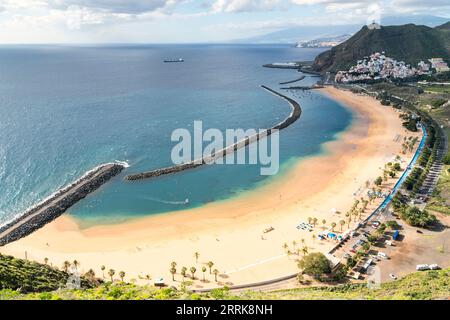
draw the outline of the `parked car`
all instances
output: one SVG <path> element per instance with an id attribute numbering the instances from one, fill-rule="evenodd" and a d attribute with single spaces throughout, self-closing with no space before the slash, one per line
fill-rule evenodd
<path id="1" fill-rule="evenodd" d="M 390 273 L 389 276 L 391 279 L 396 280 L 397 278 L 398 277 L 394 274 Z"/>
<path id="2" fill-rule="evenodd" d="M 376 221 L 372 222 L 372 227 L 376 229 L 377 228 L 379 227 L 381 223 L 379 221 Z"/>
<path id="3" fill-rule="evenodd" d="M 435 264 L 431 264 L 430 266 L 429 264 L 429 268 L 432 270 L 437 270 L 441 269 L 439 265 Z"/>
<path id="4" fill-rule="evenodd" d="M 385 253 L 380 251 L 380 252 L 377 253 L 377 256 L 384 259 L 388 259 L 388 257 Z"/>
<path id="5" fill-rule="evenodd" d="M 416 266 L 416 270 L 419 271 L 421 271 L 430 270 L 430 266 L 427 264 L 420 264 Z"/>

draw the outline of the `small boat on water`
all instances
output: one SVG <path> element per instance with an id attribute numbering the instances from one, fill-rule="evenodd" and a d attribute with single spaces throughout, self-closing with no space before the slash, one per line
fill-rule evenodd
<path id="1" fill-rule="evenodd" d="M 165 59 L 164 62 L 167 63 L 173 63 L 180 62 L 184 62 L 184 59 L 182 58 L 178 58 L 180 59 Z"/>

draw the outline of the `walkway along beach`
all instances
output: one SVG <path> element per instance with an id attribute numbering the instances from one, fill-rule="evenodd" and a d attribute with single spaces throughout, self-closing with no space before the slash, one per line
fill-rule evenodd
<path id="1" fill-rule="evenodd" d="M 151 178 L 183 171 L 186 170 L 195 168 L 210 163 L 208 164 L 214 163 L 215 159 L 221 158 L 235 151 L 270 135 L 273 130 L 282 130 L 290 125 L 300 118 L 301 114 L 301 107 L 296 101 L 266 86 L 262 85 L 261 87 L 273 94 L 287 100 L 293 109 L 290 115 L 283 121 L 271 128 L 262 131 L 254 135 L 250 136 L 214 153 L 209 156 L 186 163 L 169 167 L 158 169 L 126 176 L 125 179 L 130 181 Z"/>

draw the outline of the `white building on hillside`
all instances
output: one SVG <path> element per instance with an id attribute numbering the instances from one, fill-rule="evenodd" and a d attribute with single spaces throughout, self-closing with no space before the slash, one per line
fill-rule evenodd
<path id="1" fill-rule="evenodd" d="M 447 64 L 442 58 L 433 58 L 428 60 L 431 62 L 431 67 L 435 69 L 437 73 L 450 71 L 450 69 Z"/>

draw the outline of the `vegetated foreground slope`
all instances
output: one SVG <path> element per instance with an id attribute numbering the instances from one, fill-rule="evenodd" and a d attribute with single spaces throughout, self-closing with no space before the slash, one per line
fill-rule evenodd
<path id="1" fill-rule="evenodd" d="M 366 284 L 351 284 L 293 289 L 268 292 L 249 291 L 241 293 L 234 293 L 224 289 L 216 289 L 211 292 L 199 294 L 190 292 L 188 287 L 184 290 L 176 290 L 172 288 L 158 288 L 150 285 L 142 286 L 121 282 L 107 282 L 82 280 L 82 289 L 75 290 L 64 288 L 69 274 L 46 265 L 6 256 L 0 256 L 0 300 L 23 299 L 84 299 L 88 300 L 109 299 L 113 300 L 118 299 L 136 300 L 149 299 L 293 299 L 298 300 L 321 299 L 444 299 L 450 298 L 450 269 L 413 273 L 399 280 L 383 284 L 377 289 L 369 289 Z"/>

